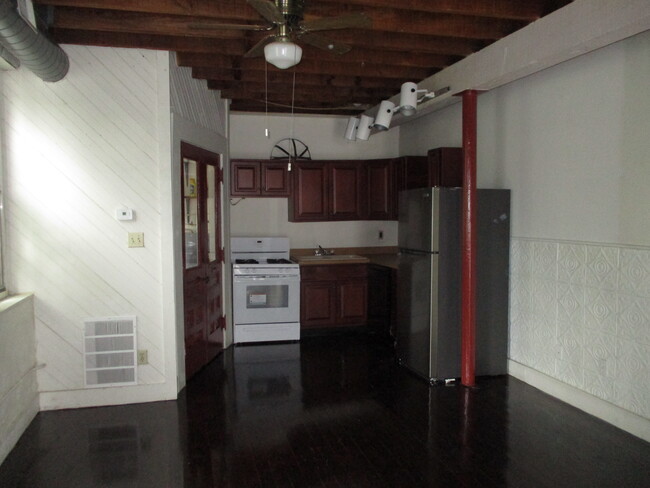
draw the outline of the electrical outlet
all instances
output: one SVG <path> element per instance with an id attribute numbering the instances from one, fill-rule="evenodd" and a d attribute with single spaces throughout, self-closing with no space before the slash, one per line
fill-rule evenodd
<path id="1" fill-rule="evenodd" d="M 137 353 L 137 361 L 138 365 L 143 365 L 148 364 L 148 350 L 138 350 Z"/>
<path id="2" fill-rule="evenodd" d="M 128 247 L 132 248 L 137 247 L 144 247 L 144 233 L 142 232 L 132 232 L 128 233 Z"/>

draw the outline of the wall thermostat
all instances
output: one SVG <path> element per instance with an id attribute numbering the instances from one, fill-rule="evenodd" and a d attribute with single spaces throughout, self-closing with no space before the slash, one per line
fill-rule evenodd
<path id="1" fill-rule="evenodd" d="M 133 210 L 129 208 L 125 207 L 121 207 L 116 210 L 116 219 L 122 221 L 128 221 L 133 220 Z"/>

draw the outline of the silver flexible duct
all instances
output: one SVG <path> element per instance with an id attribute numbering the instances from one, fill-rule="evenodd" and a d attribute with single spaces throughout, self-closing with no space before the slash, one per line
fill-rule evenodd
<path id="1" fill-rule="evenodd" d="M 44 81 L 55 82 L 61 80 L 67 73 L 69 66 L 69 61 L 65 52 L 57 45 L 53 43 L 42 34 L 34 30 L 20 16 L 10 0 L 0 0 L 0 44 L 13 54 L 21 63 Z"/>

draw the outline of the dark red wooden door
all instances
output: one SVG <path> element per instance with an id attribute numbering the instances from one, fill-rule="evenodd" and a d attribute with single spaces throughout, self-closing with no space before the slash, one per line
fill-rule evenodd
<path id="1" fill-rule="evenodd" d="M 185 356 L 186 378 L 188 379 L 218 354 L 223 348 L 224 337 L 222 296 L 223 290 L 222 268 L 223 258 L 221 239 L 221 181 L 220 156 L 182 142 L 181 148 L 182 160 L 182 172 L 183 216 L 184 228 L 183 239 L 185 334 Z"/>

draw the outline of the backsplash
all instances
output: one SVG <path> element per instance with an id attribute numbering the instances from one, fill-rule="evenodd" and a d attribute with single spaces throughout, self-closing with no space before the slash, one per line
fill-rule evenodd
<path id="1" fill-rule="evenodd" d="M 574 242 L 511 238 L 510 263 L 510 325 L 509 358 L 643 417 L 650 418 L 650 248 L 631 247 Z"/>

